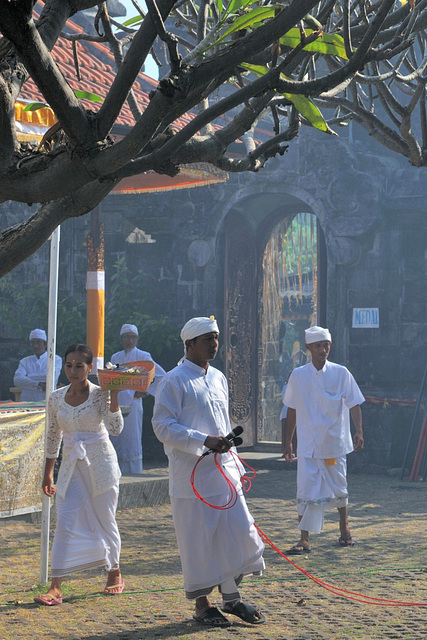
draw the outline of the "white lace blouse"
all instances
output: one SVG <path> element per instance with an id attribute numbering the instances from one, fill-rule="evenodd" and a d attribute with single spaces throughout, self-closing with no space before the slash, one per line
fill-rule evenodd
<path id="1" fill-rule="evenodd" d="M 99 495 L 113 486 L 117 483 L 121 475 L 115 450 L 107 434 L 117 435 L 123 430 L 123 418 L 120 410 L 114 413 L 110 411 L 110 396 L 108 391 L 103 391 L 97 386 L 89 382 L 89 396 L 85 402 L 76 407 L 71 406 L 64 400 L 69 386 L 54 391 L 49 398 L 48 407 L 48 424 L 46 458 L 57 458 L 62 438 L 64 439 L 63 454 L 56 487 L 58 495 L 64 497 L 75 467 L 77 460 L 82 460 L 88 465 L 92 482 L 93 495 Z"/>

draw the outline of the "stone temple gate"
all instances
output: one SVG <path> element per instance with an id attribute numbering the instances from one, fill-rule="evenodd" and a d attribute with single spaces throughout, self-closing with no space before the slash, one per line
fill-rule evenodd
<path id="1" fill-rule="evenodd" d="M 153 282 L 156 305 L 178 328 L 191 316 L 215 314 L 221 327 L 221 348 L 215 364 L 227 374 L 230 384 L 232 422 L 245 426 L 245 445 L 280 441 L 280 391 L 290 367 L 284 362 L 301 338 L 306 319 L 315 313 L 318 322 L 329 327 L 333 337 L 331 359 L 349 367 L 371 403 L 364 404 L 367 448 L 358 458 L 368 464 L 399 465 L 413 409 L 402 401 L 417 396 L 427 357 L 426 319 L 427 315 L 427 217 L 425 169 L 411 168 L 404 159 L 386 152 L 367 138 L 333 139 L 311 130 L 291 145 L 289 152 L 256 175 L 232 175 L 227 182 L 195 189 L 148 195 L 109 195 L 101 205 L 101 220 L 105 223 L 107 303 L 113 262 L 123 258 L 131 274 L 143 270 Z M 309 216 L 316 244 L 307 278 L 290 271 L 286 286 L 281 285 L 274 266 L 281 258 L 271 258 L 277 238 L 286 235 L 294 220 L 300 215 Z M 87 221 L 80 219 L 65 222 L 61 258 L 64 269 L 60 286 L 73 292 L 84 297 L 83 283 L 86 264 L 84 244 Z M 38 278 L 47 278 L 47 255 L 41 252 L 14 271 L 24 287 L 31 286 L 34 270 L 27 265 L 38 261 Z M 376 309 L 378 326 L 354 326 L 353 315 L 357 309 Z M 4 324 L 0 348 L 5 351 L 7 341 L 24 339 Z M 9 220 L 18 221 L 24 215 L 24 208 L 1 205 Z M 280 288 L 281 296 L 266 296 L 266 288 Z M 289 336 L 293 345 L 283 352 L 284 335 Z M 299 307 L 291 299 L 299 288 Z"/>

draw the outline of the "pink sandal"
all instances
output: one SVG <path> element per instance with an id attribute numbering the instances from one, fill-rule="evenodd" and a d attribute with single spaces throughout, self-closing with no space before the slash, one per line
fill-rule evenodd
<path id="1" fill-rule="evenodd" d="M 62 604 L 63 601 L 62 596 L 55 597 L 55 596 L 47 594 L 36 597 L 33 598 L 36 603 L 48 606 L 52 606 Z"/>

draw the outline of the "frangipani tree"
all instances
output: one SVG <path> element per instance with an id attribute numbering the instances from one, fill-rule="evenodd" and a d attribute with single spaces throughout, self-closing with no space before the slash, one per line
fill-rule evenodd
<path id="1" fill-rule="evenodd" d="M 174 176 L 183 165 L 206 162 L 228 172 L 259 171 L 271 157 L 282 155 L 305 123 L 331 135 L 334 125 L 352 119 L 368 129 L 380 143 L 408 158 L 415 167 L 425 165 L 426 139 L 425 90 L 427 0 L 355 0 L 290 0 L 253 2 L 248 0 L 147 0 L 146 15 L 135 0 L 135 17 L 121 26 L 109 17 L 106 3 L 95 4 L 92 0 L 47 0 L 38 20 L 33 18 L 33 0 L 0 0 L 0 31 L 4 37 L 0 43 L 0 200 L 40 204 L 23 224 L 3 231 L 0 237 L 0 276 L 8 272 L 42 245 L 57 225 L 69 217 L 84 215 L 97 205 L 122 178 L 150 170 Z M 114 52 L 118 72 L 98 109 L 87 110 L 60 72 L 50 53 L 71 16 L 97 5 L 96 27 L 103 41 L 108 41 Z M 52 148 L 22 149 L 15 132 L 14 105 L 27 78 L 32 77 L 48 105 L 53 109 L 62 133 L 61 142 Z M 131 89 L 148 55 L 161 40 L 168 69 L 150 96 L 149 104 L 141 110 Z M 120 139 L 110 135 L 124 101 L 128 101 L 136 121 Z M 272 134 L 261 143 L 253 131 L 262 118 Z M 237 159 L 229 150 L 234 141 L 245 139 L 245 152 Z M 192 110 L 195 116 L 184 125 L 176 125 L 182 115 Z M 413 118 L 419 114 L 419 140 L 414 132 Z M 332 108 L 335 115 L 327 120 L 323 114 Z M 226 115 L 228 121 L 219 125 L 218 117 Z"/>

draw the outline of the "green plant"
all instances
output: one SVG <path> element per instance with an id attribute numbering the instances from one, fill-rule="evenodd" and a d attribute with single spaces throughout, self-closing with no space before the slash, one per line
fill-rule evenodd
<path id="1" fill-rule="evenodd" d="M 46 285 L 38 284 L 29 286 L 23 289 L 9 273 L 0 280 L 0 287 L 1 305 L 0 318 L 3 334 L 9 337 L 22 338 L 22 352 L 18 356 L 28 355 L 28 346 L 27 341 L 30 331 L 35 328 L 41 328 L 47 331 L 48 323 L 49 290 Z M 57 308 L 57 324 L 56 347 L 57 353 L 62 355 L 70 344 L 76 341 L 84 342 L 86 333 L 86 306 L 83 302 L 67 296 L 59 297 Z"/>
<path id="2" fill-rule="evenodd" d="M 175 365 L 181 354 L 179 335 L 179 328 L 156 309 L 156 301 L 148 275 L 140 270 L 133 276 L 123 257 L 113 265 L 113 275 L 107 284 L 105 314 L 105 360 L 109 359 L 112 353 L 122 348 L 119 338 L 120 328 L 125 321 L 134 324 L 139 328 L 141 348 L 151 352 L 154 358 L 167 369 Z M 28 354 L 28 337 L 31 330 L 36 328 L 48 329 L 48 286 L 40 284 L 32 285 L 23 289 L 9 273 L 0 280 L 0 327 L 4 336 L 22 339 L 22 348 L 18 348 L 16 355 L 18 359 Z M 75 342 L 86 342 L 86 300 L 60 295 L 57 306 L 57 321 L 56 352 L 62 356 L 69 345 Z"/>
<path id="3" fill-rule="evenodd" d="M 105 342 L 105 356 L 107 360 L 112 353 L 122 348 L 119 339 L 120 329 L 123 323 L 132 323 L 138 327 L 140 337 L 139 342 L 141 348 L 151 352 L 154 358 L 167 369 L 175 365 L 180 353 L 179 328 L 166 317 L 160 313 L 156 307 L 156 297 L 153 293 L 153 287 L 148 275 L 140 269 L 135 275 L 132 275 L 124 257 L 115 262 L 113 266 L 114 273 L 107 284 L 106 297 Z"/>

